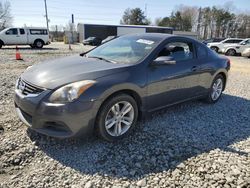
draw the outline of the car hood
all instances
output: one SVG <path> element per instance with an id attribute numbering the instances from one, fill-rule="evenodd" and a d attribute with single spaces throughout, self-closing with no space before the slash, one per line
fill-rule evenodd
<path id="1" fill-rule="evenodd" d="M 119 72 L 125 71 L 123 70 L 130 65 L 126 64 L 117 64 L 111 63 L 93 58 L 88 58 L 77 55 L 78 56 L 71 56 L 57 59 L 48 61 L 34 65 L 26 70 L 20 77 L 29 83 L 37 86 L 49 89 L 54 89 L 60 86 L 70 83 L 86 79 L 90 80 L 94 80 L 101 77 Z"/>

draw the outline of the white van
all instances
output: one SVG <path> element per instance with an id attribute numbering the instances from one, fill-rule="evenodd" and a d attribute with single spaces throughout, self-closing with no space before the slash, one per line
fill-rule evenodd
<path id="1" fill-rule="evenodd" d="M 23 28 L 7 28 L 1 31 L 0 34 L 0 48 L 4 45 L 29 45 L 33 48 L 42 48 L 44 44 L 45 45 L 49 44 L 49 37 L 48 32 L 46 28 L 30 27 L 27 27 Z"/>

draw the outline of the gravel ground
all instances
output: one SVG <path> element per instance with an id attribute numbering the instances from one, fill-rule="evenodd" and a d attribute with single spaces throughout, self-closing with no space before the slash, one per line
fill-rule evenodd
<path id="1" fill-rule="evenodd" d="M 208 105 L 198 101 L 190 102 L 175 106 L 155 113 L 145 121 L 139 123 L 134 133 L 129 137 L 117 143 L 109 143 L 94 137 L 86 139 L 75 139 L 59 140 L 40 135 L 27 129 L 23 123 L 16 117 L 13 104 L 13 97 L 15 80 L 28 66 L 43 60 L 81 52 L 89 48 L 78 45 L 72 45 L 73 51 L 68 50 L 68 46 L 58 43 L 54 43 L 41 50 L 33 50 L 27 47 L 20 50 L 24 61 L 15 61 L 15 49 L 6 47 L 0 50 L 0 168 L 0 187 L 82 187 L 86 188 L 97 187 L 207 187 L 219 187 L 223 188 L 238 187 L 245 188 L 250 187 L 250 93 L 250 59 L 239 57 L 230 57 L 232 66 L 226 91 L 220 101 L 214 105 Z"/>

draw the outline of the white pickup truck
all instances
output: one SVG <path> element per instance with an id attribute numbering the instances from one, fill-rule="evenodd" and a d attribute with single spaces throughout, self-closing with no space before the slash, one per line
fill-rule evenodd
<path id="1" fill-rule="evenodd" d="M 41 48 L 45 45 L 49 44 L 49 36 L 48 32 L 46 28 L 30 27 L 26 27 L 24 28 L 7 28 L 1 31 L 0 34 L 0 48 L 5 45 L 29 45 L 33 48 Z"/>

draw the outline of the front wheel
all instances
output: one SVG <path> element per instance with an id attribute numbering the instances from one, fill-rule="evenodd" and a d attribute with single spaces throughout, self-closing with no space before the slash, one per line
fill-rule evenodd
<path id="1" fill-rule="evenodd" d="M 206 102 L 211 103 L 216 103 L 219 99 L 221 97 L 222 93 L 225 83 L 225 81 L 222 75 L 218 74 L 220 75 L 217 75 L 213 81 L 211 86 L 210 89 L 209 93 L 206 99 Z"/>
<path id="2" fill-rule="evenodd" d="M 116 141 L 121 139 L 127 135 L 131 132 L 135 125 L 137 121 L 138 115 L 138 108 L 137 104 L 134 99 L 130 96 L 125 94 L 121 94 L 114 97 L 109 100 L 103 104 L 98 114 L 97 119 L 97 126 L 99 135 L 104 139 L 108 141 Z"/>

